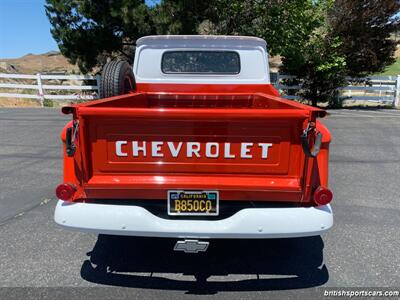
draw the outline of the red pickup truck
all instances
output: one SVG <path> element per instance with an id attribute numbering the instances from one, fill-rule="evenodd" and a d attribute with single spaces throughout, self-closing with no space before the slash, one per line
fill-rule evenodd
<path id="1" fill-rule="evenodd" d="M 264 40 L 252 37 L 216 36 L 151 36 L 138 39 L 133 69 L 124 61 L 110 61 L 104 68 L 101 81 L 101 100 L 63 107 L 62 112 L 73 117 L 61 134 L 64 145 L 64 180 L 55 190 L 59 200 L 55 213 L 55 221 L 66 228 L 104 234 L 177 238 L 175 249 L 190 252 L 206 251 L 210 238 L 280 238 L 319 235 L 334 225 L 330 203 L 333 196 L 328 187 L 328 172 L 330 132 L 318 119 L 326 115 L 326 111 L 281 98 L 270 82 L 266 44 Z"/>

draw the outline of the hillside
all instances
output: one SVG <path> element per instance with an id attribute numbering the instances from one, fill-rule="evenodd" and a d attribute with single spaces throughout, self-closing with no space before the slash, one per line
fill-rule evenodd
<path id="1" fill-rule="evenodd" d="M 13 59 L 0 59 L 0 73 L 18 74 L 54 73 L 59 74 L 80 74 L 78 67 L 69 63 L 67 59 L 58 52 L 53 51 L 43 54 L 36 55 L 34 54 L 28 54 L 19 58 Z M 39 102 L 31 99 L 0 98 L 0 107 L 11 107 L 40 106 Z M 8 83 L 31 84 L 35 84 L 35 81 L 29 80 L 2 79 L 1 82 Z M 2 89 L 2 92 L 19 93 L 32 93 L 33 91 L 18 89 Z M 56 82 L 59 84 L 66 84 L 63 82 Z"/>
<path id="2" fill-rule="evenodd" d="M 44 73 L 78 73 L 79 71 L 78 67 L 69 63 L 67 59 L 58 52 L 51 51 L 47 53 L 38 55 L 32 54 L 28 54 L 19 58 L 13 59 L 0 59 L 0 72 L 13 73 L 27 74 Z"/>

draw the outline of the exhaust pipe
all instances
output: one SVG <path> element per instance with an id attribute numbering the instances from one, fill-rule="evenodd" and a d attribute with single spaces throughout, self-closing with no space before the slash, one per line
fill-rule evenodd
<path id="1" fill-rule="evenodd" d="M 186 239 L 182 241 L 177 241 L 174 247 L 174 251 L 182 251 L 186 253 L 193 253 L 204 252 L 208 249 L 209 243 L 210 242 L 190 239 Z"/>

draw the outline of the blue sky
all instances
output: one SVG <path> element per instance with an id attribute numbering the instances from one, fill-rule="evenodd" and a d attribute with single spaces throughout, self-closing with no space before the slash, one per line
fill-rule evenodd
<path id="1" fill-rule="evenodd" d="M 53 39 L 50 33 L 50 25 L 45 13 L 44 6 L 45 0 L 0 0 L 0 58 L 17 58 L 29 53 L 39 54 L 54 50 L 58 50 L 57 44 Z M 150 5 L 158 2 L 154 0 L 146 0 Z"/>

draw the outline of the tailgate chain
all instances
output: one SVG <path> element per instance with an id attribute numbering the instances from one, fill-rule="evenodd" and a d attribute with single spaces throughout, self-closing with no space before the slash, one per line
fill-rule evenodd
<path id="1" fill-rule="evenodd" d="M 76 149 L 75 141 L 76 139 L 79 128 L 79 122 L 78 120 L 74 120 L 73 123 L 73 127 L 68 128 L 66 132 L 66 152 L 68 157 L 70 157 L 74 156 Z"/>
<path id="2" fill-rule="evenodd" d="M 315 122 L 309 122 L 306 129 L 304 130 L 302 135 L 301 136 L 301 141 L 302 147 L 304 152 L 307 157 L 316 157 L 320 151 L 320 149 L 322 142 L 322 133 L 316 130 L 316 127 Z M 310 146 L 308 140 L 309 132 L 311 131 L 315 132 L 315 141 L 313 149 L 311 151 Z"/>

